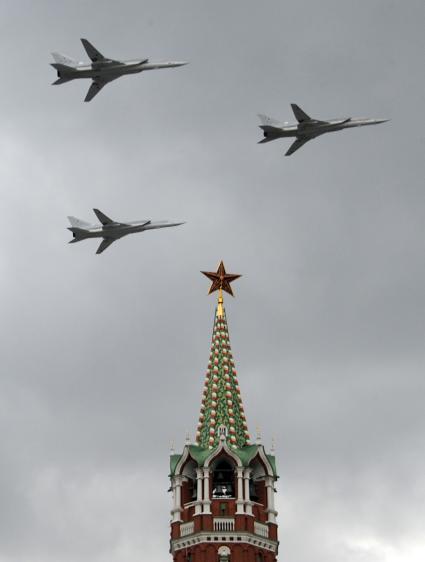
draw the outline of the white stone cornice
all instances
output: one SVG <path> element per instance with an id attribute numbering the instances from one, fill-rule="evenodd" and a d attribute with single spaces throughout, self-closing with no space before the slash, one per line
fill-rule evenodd
<path id="1" fill-rule="evenodd" d="M 277 553 L 279 541 L 275 541 L 247 532 L 226 532 L 222 531 L 220 532 L 204 532 L 196 533 L 192 535 L 171 541 L 171 553 L 173 554 L 179 550 L 188 548 L 194 545 L 204 543 L 209 545 L 214 544 L 215 540 L 213 539 L 218 539 L 220 543 L 233 544 L 249 544 L 257 547 L 262 548 L 274 553 Z"/>

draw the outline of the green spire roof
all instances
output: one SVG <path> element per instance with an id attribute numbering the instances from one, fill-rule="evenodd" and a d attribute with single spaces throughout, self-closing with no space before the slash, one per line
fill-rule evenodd
<path id="1" fill-rule="evenodd" d="M 249 436 L 235 367 L 231 350 L 226 316 L 221 299 L 215 315 L 210 358 L 206 375 L 202 399 L 201 411 L 196 436 L 196 442 L 198 446 L 211 449 L 216 447 L 219 443 L 220 437 L 220 427 L 225 426 L 227 435 L 227 442 L 234 448 L 241 448 L 249 444 Z"/>

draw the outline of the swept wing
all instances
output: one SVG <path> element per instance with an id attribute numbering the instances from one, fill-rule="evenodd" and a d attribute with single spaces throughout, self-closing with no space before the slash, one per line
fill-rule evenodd
<path id="1" fill-rule="evenodd" d="M 110 238 L 104 238 L 100 244 L 96 252 L 96 254 L 100 254 L 108 248 L 115 240 L 116 239 Z"/>
<path id="2" fill-rule="evenodd" d="M 310 116 L 306 113 L 296 104 L 292 103 L 291 107 L 296 118 L 299 123 L 301 123 L 312 120 Z"/>
<path id="3" fill-rule="evenodd" d="M 296 118 L 299 124 L 305 124 L 309 123 L 316 124 L 322 124 L 327 123 L 327 121 L 323 121 L 321 120 L 315 119 L 310 116 L 305 112 L 296 104 L 291 104 L 291 107 Z"/>
<path id="4" fill-rule="evenodd" d="M 305 138 L 300 138 L 295 140 L 285 154 L 285 156 L 288 156 L 292 154 L 299 149 L 306 143 L 314 137 L 303 137 Z"/>
<path id="5" fill-rule="evenodd" d="M 88 102 L 92 100 L 101 90 L 105 85 L 114 80 L 118 78 L 118 76 L 114 76 L 116 77 L 107 78 L 107 79 L 103 77 L 97 77 L 93 80 L 84 100 L 86 102 Z"/>
<path id="6" fill-rule="evenodd" d="M 81 38 L 81 41 L 85 50 L 86 50 L 87 54 L 92 62 L 93 63 L 121 63 L 118 61 L 112 60 L 106 57 L 91 44 L 87 39 Z"/>
<path id="7" fill-rule="evenodd" d="M 98 219 L 103 226 L 114 224 L 118 224 L 115 221 L 106 215 L 98 209 L 94 208 L 93 210 Z"/>

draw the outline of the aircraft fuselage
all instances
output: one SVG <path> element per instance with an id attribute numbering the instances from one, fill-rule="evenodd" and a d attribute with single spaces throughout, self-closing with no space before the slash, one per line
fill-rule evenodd
<path id="1" fill-rule="evenodd" d="M 312 138 L 330 132 L 339 131 L 344 129 L 377 124 L 386 122 L 388 120 L 382 119 L 352 118 L 341 119 L 319 122 L 312 121 L 280 127 L 261 125 L 260 127 L 263 131 L 265 138 L 272 140 L 285 137 Z"/>
<path id="2" fill-rule="evenodd" d="M 133 61 L 113 62 L 109 63 L 105 62 L 85 65 L 84 63 L 74 67 L 67 67 L 64 65 L 54 65 L 57 70 L 59 78 L 77 79 L 82 78 L 94 79 L 100 77 L 104 77 L 108 79 L 128 74 L 133 74 L 148 70 L 167 68 L 171 68 L 181 66 L 186 63 L 178 62 L 148 62 L 145 60 L 131 60 Z"/>
<path id="3" fill-rule="evenodd" d="M 389 120 L 383 119 L 361 118 L 349 118 L 326 120 L 319 120 L 311 117 L 296 104 L 292 103 L 291 106 L 297 121 L 296 124 L 282 123 L 263 114 L 259 114 L 261 122 L 260 128 L 263 132 L 264 138 L 258 142 L 262 144 L 281 138 L 290 137 L 295 137 L 295 140 L 284 155 L 289 156 L 298 150 L 309 141 L 323 134 L 342 130 L 347 128 L 351 128 L 379 124 Z"/>
<path id="4" fill-rule="evenodd" d="M 118 239 L 129 234 L 140 232 L 147 230 L 177 226 L 184 223 L 174 223 L 166 221 L 157 221 L 153 222 L 143 221 L 132 221 L 125 224 L 94 225 L 90 227 L 76 229 L 72 227 L 68 229 L 72 231 L 78 230 L 78 234 L 74 233 L 79 240 L 89 238 L 105 238 Z"/>

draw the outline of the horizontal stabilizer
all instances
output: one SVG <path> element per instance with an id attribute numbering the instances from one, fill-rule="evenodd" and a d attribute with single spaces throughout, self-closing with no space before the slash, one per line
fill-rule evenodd
<path id="1" fill-rule="evenodd" d="M 52 85 L 59 85 L 65 83 L 66 83 L 72 80 L 72 78 L 58 78 L 57 80 L 52 83 Z"/>
<path id="2" fill-rule="evenodd" d="M 302 110 L 299 106 L 295 104 L 291 104 L 291 107 L 298 122 L 301 123 L 311 121 L 311 117 Z"/>
<path id="3" fill-rule="evenodd" d="M 71 243 L 75 243 L 84 239 L 87 238 L 87 229 L 71 226 L 72 227 L 68 227 L 68 230 L 72 232 L 73 236 L 73 239 L 68 242 Z"/>
<path id="4" fill-rule="evenodd" d="M 256 144 L 263 144 L 269 142 L 270 142 L 277 139 L 279 137 L 275 135 L 266 135 L 268 136 L 264 136 L 264 138 L 257 142 L 259 143 Z"/>

